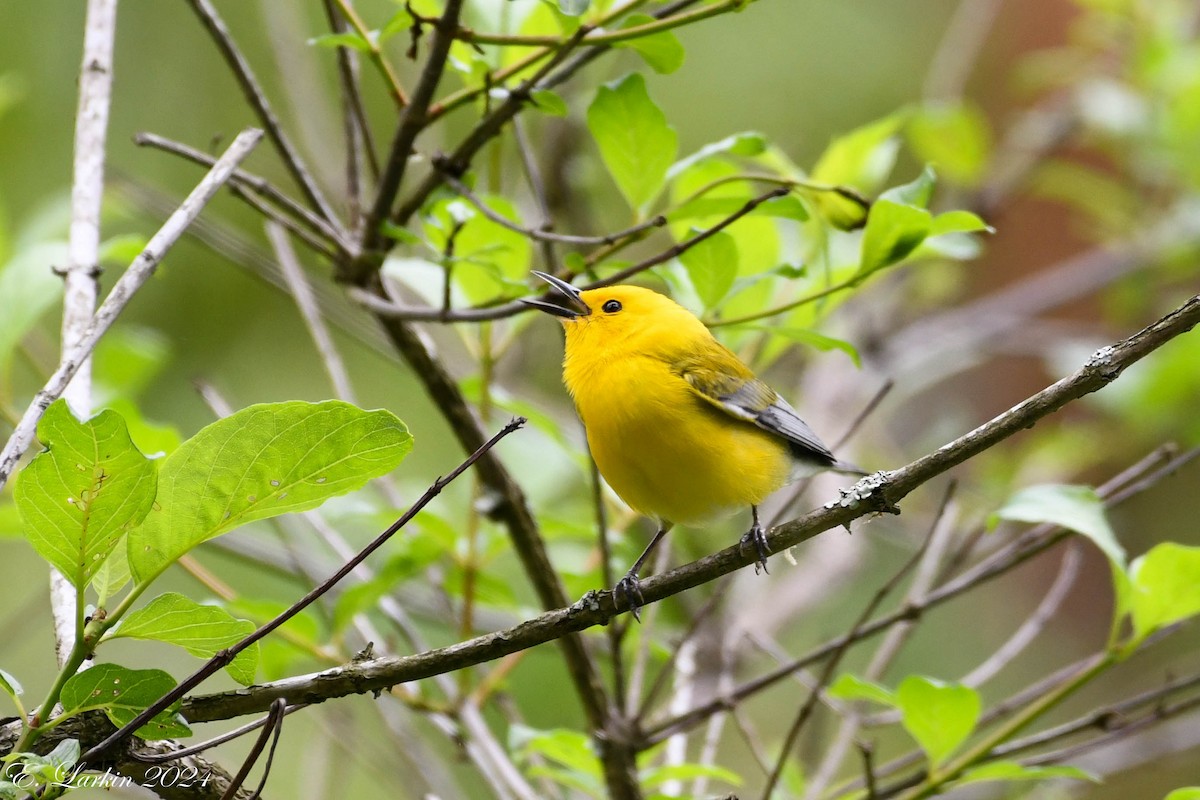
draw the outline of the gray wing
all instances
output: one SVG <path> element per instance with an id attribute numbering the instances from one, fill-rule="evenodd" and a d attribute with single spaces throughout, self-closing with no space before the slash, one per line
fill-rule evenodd
<path id="1" fill-rule="evenodd" d="M 760 428 L 780 437 L 788 442 L 794 456 L 799 459 L 820 462 L 825 465 L 832 465 L 837 461 L 832 453 L 789 404 L 767 385 L 756 378 L 739 376 L 720 371 L 693 367 L 680 373 L 699 396 L 734 417 L 751 422 Z"/>

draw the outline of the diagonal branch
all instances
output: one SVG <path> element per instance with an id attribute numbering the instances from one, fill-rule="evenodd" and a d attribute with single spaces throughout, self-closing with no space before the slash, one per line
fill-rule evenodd
<path id="1" fill-rule="evenodd" d="M 337 216 L 285 132 L 269 103 L 248 62 L 236 45 L 224 22 L 209 0 L 187 0 L 211 36 L 238 82 L 247 101 L 255 112 L 287 169 L 306 198 L 328 223 L 336 228 L 339 224 Z"/>
<path id="2" fill-rule="evenodd" d="M 415 140 L 428 123 L 428 109 L 444 70 L 465 0 L 447 0 L 444 13 L 437 20 L 425 64 L 407 105 L 403 109 L 391 144 L 388 158 L 379 182 L 375 199 L 365 218 L 363 234 L 363 252 L 368 253 L 379 248 L 383 240 L 379 224 L 387 218 L 405 175 Z"/>
<path id="3" fill-rule="evenodd" d="M 1200 295 L 1133 336 L 1100 350 L 1079 370 L 956 440 L 898 470 L 866 477 L 839 502 L 830 503 L 769 532 L 770 551 L 777 553 L 832 528 L 844 526 L 883 507 L 890 507 L 928 480 L 1039 421 L 1065 405 L 1112 382 L 1127 367 L 1200 323 Z M 287 697 L 290 702 L 320 702 L 333 697 L 365 692 L 478 664 L 608 622 L 627 608 L 614 600 L 611 592 L 591 592 L 572 607 L 555 609 L 511 628 L 446 647 L 409 656 L 379 659 L 232 692 L 192 698 L 184 703 L 184 716 L 193 721 L 210 721 L 263 711 L 276 697 Z M 645 603 L 655 602 L 754 563 L 756 555 L 734 546 L 642 582 Z M 665 723 L 647 734 L 650 741 L 660 740 L 673 729 L 708 715 L 698 712 Z M 930 595 L 926 603 L 940 602 L 963 589 L 955 582 Z M 862 636 L 873 635 L 906 616 L 865 625 Z M 976 584 L 1004 570 L 1001 564 L 992 566 L 971 578 Z"/>
<path id="4" fill-rule="evenodd" d="M 216 193 L 230 178 L 235 168 L 250 152 L 262 137 L 262 130 L 248 129 L 240 134 L 214 166 L 150 240 L 113 287 L 79 339 L 77 346 L 65 353 L 59 365 L 41 390 L 37 393 L 0 453 L 0 488 L 6 483 L 19 459 L 32 442 L 37 423 L 48 406 L 59 397 L 101 338 L 135 294 L 151 276 L 166 253 Z"/>

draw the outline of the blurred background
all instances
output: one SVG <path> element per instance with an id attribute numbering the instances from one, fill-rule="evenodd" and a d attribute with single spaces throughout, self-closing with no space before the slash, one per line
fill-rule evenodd
<path id="1" fill-rule="evenodd" d="M 1076 368 L 1098 347 L 1134 332 L 1196 292 L 1200 235 L 1200 10 L 1183 0 L 909 0 L 759 0 L 741 11 L 677 31 L 687 60 L 672 74 L 652 74 L 629 50 L 598 60 L 560 90 L 572 113 L 529 122 L 561 231 L 595 233 L 627 226 L 628 213 L 597 158 L 582 117 L 596 85 L 637 68 L 678 133 L 681 155 L 740 131 L 758 131 L 801 168 L 810 168 L 834 138 L 905 108 L 921 117 L 905 130 L 886 186 L 908 182 L 928 160 L 940 162 L 935 208 L 971 208 L 996 229 L 959 254 L 926 254 L 919 264 L 881 277 L 821 319 L 821 330 L 853 344 L 861 364 L 839 349 L 789 348 L 762 366 L 824 439 L 837 441 L 886 382 L 894 386 L 839 453 L 871 469 L 897 467 L 974 427 Z M 226 194 L 215 201 L 129 308 L 97 357 L 98 401 L 139 419 L 139 445 L 164 451 L 214 418 L 202 388 L 236 408 L 261 401 L 329 398 L 333 393 L 290 294 L 265 279 L 273 259 L 257 215 Z M 254 119 L 223 62 L 185 2 L 124 0 L 119 16 L 105 214 L 106 287 L 198 178 L 199 167 L 132 142 L 138 132 L 157 133 L 215 154 Z M 0 8 L 0 269 L 17 274 L 64 262 L 83 3 L 43 0 Z M 965 537 L 1018 488 L 1035 483 L 1101 483 L 1169 441 L 1188 448 L 1200 442 L 1200 338 L 1193 332 L 1132 369 L 1112 386 L 958 469 L 951 525 Z M 923 540 L 945 490 L 941 479 L 904 502 L 904 515 L 817 537 L 766 576 L 736 575 L 719 618 L 729 629 L 796 654 L 845 630 L 874 590 Z M 598 585 L 583 435 L 558 380 L 560 336 L 551 320 L 523 318 L 494 332 L 508 341 L 489 388 L 489 428 L 516 412 L 537 414 L 533 428 L 503 443 L 502 454 L 529 493 L 573 595 Z M 354 698 L 291 716 L 269 792 L 274 797 L 413 796 L 420 781 L 444 780 L 470 796 L 489 796 L 422 715 Z M 242 0 L 217 4 L 319 182 L 338 197 L 344 159 L 332 49 L 308 42 L 328 30 L 318 2 Z M 416 448 L 395 479 L 408 500 L 462 457 L 443 420 L 369 321 L 331 282 L 329 264 L 305 253 L 310 280 L 322 293 L 361 406 L 391 408 L 414 430 Z M 959 679 L 985 659 L 1037 606 L 1061 568 L 1061 547 L 930 615 L 888 673 Z M 1103 785 L 1049 784 L 1021 796 L 1141 800 L 1199 780 L 1200 719 L 1186 716 L 1071 760 L 1104 776 Z M 8 588 L 0 617 L 0 660 L 34 698 L 49 687 L 53 659 L 44 565 L 22 541 L 13 514 L 0 512 L 0 581 Z M 197 558 L 250 605 L 288 603 L 306 584 L 280 565 L 297 558 L 321 576 L 335 557 L 301 525 L 254 525 L 200 551 Z M 1112 604 L 1108 567 L 1100 553 L 1084 547 L 1082 568 L 1040 638 L 982 692 L 993 702 L 1102 645 Z M 1132 557 L 1165 540 L 1198 544 L 1200 466 L 1193 464 L 1113 511 L 1113 527 Z M 12 303 L 0 307 L 39 319 L 0 368 L 1 436 L 57 361 L 58 301 Z M 521 658 L 503 684 L 527 726 L 537 729 L 574 725 L 580 718 L 554 649 L 544 647 Z M 1066 705 L 1062 719 L 1196 670 L 1196 634 L 1187 630 L 1139 657 Z M 489 630 L 534 614 L 536 602 L 499 532 L 484 524 L 479 630 Z M 438 501 L 417 532 L 444 542 L 450 556 L 424 565 L 441 579 L 455 572 L 455 535 L 481 498 L 466 479 Z M 352 542 L 363 541 L 389 521 L 392 505 L 370 492 L 327 505 L 323 513 Z M 478 367 L 479 327 L 430 326 L 442 352 L 470 394 Z M 762 740 L 776 742 L 801 699 L 795 684 L 786 682 L 748 705 Z M 456 641 L 436 592 L 401 586 L 400 595 L 434 645 Z M 160 665 L 179 679 L 196 663 L 167 647 L 119 642 L 112 659 Z M 468 1 L 473 26 L 517 25 L 536 0 Z M 322 662 L 279 644 L 265 648 L 262 680 L 321 668 Z M 389 140 L 393 112 L 375 74 L 364 69 L 365 99 L 380 147 Z M 733 523 L 723 530 L 673 537 L 673 564 L 734 542 Z M 708 587 L 664 604 L 660 648 L 707 597 Z M 478 113 L 468 108 L 418 144 L 424 154 L 451 147 Z M 631 562 L 649 532 L 615 506 L 621 563 Z M 758 770 L 736 732 L 724 732 L 718 764 L 746 775 Z M 771 646 L 744 647 L 734 672 L 746 678 L 774 665 Z M 245 167 L 291 189 L 279 160 L 263 145 Z M 510 143 L 489 152 L 500 187 L 518 173 Z M 452 777 L 416 779 L 422 747 L 434 751 Z M 204 597 L 213 588 L 178 570 L 161 587 Z M 407 86 L 416 78 L 401 35 L 387 50 Z M 357 10 L 377 27 L 396 11 L 395 3 L 361 0 Z M 825 501 L 839 482 L 822 477 L 800 502 L 799 511 Z M 817 753 L 837 722 L 831 717 L 811 729 L 803 754 Z M 903 735 L 880 730 L 879 749 L 901 753 Z M 239 741 L 215 753 L 230 768 L 247 746 Z M 333 635 L 315 618 L 304 635 L 319 644 Z M 513 721 L 497 711 L 488 718 L 504 738 Z M 666 239 L 650 239 L 631 258 L 658 253 Z M 862 669 L 869 654 L 855 651 L 845 669 Z M 530 220 L 530 199 L 514 192 Z M 443 94 L 462 79 L 448 73 Z M 670 267 L 651 283 L 670 284 Z"/>

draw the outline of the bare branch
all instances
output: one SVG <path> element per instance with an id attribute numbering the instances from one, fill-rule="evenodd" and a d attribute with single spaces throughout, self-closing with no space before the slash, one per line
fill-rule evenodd
<path id="1" fill-rule="evenodd" d="M 248 128 L 240 134 L 208 173 L 152 238 L 114 285 L 74 348 L 66 354 L 43 388 L 36 395 L 14 430 L 0 455 L 0 488 L 7 480 L 19 459 L 32 442 L 37 423 L 45 409 L 60 396 L 101 337 L 132 298 L 154 272 L 168 250 L 216 193 L 229 179 L 234 169 L 249 153 L 262 137 L 262 131 Z"/>
<path id="2" fill-rule="evenodd" d="M 204 666 L 182 681 L 171 691 L 141 712 L 130 722 L 82 755 L 80 761 L 93 760 L 135 732 L 144 724 L 229 663 L 241 652 L 284 624 L 325 594 L 405 525 L 448 485 L 473 465 L 499 441 L 521 427 L 526 422 L 522 417 L 509 423 L 447 475 L 435 481 L 417 501 L 387 529 L 368 544 L 327 579 L 307 593 L 286 610 L 235 644 L 218 652 Z"/>
<path id="3" fill-rule="evenodd" d="M 391 659 L 381 659 L 228 693 L 191 698 L 184 705 L 185 716 L 194 721 L 222 719 L 263 710 L 275 697 L 287 697 L 292 702 L 320 702 L 333 697 L 369 691 L 488 661 L 607 622 L 627 609 L 615 603 L 611 592 L 592 592 L 572 606 L 550 611 L 515 627 L 428 652 Z M 973 431 L 898 470 L 860 482 L 875 487 L 872 494 L 894 502 L 933 477 L 991 445 L 1026 428 L 1066 404 L 1115 380 L 1123 369 L 1200 322 L 1199 295 L 1142 331 L 1098 352 L 1081 369 Z M 922 608 L 908 608 L 865 625 L 856 637 L 839 637 L 805 657 L 804 664 L 819 661 L 850 640 L 870 636 L 1008 570 L 1059 539 L 1053 538 L 1030 544 L 1024 541 L 1010 552 L 989 560 L 931 593 Z M 645 602 L 652 603 L 752 564 L 757 556 L 734 546 L 642 582 Z M 779 552 L 832 528 L 874 512 L 867 495 L 861 491 L 858 504 L 831 503 L 772 530 L 768 537 L 772 552 Z M 804 665 L 794 663 L 684 716 L 664 722 L 646 734 L 648 741 L 662 738 L 667 731 L 696 722 Z"/>
<path id="4" fill-rule="evenodd" d="M 229 31 L 209 0 L 187 0 L 211 36 L 238 82 L 247 101 L 255 112 L 281 159 L 302 192 L 316 211 L 336 230 L 340 227 L 336 213 L 326 199 L 297 151 L 291 143 L 269 103 L 248 62 L 237 47 Z M 342 231 L 338 230 L 338 239 L 343 241 L 347 238 Z"/>
<path id="5" fill-rule="evenodd" d="M 304 270 L 285 232 L 276 224 L 267 222 L 266 233 L 275 251 L 280 270 L 293 296 L 337 397 L 351 403 L 356 403 L 353 387 L 350 381 L 348 372 L 322 316 Z"/>
<path id="6" fill-rule="evenodd" d="M 286 195 L 272 183 L 260 176 L 238 169 L 231 176 L 231 184 L 243 187 L 271 201 L 292 217 L 305 225 L 313 232 L 323 237 L 340 251 L 345 252 L 350 249 L 350 243 L 330 224 Z M 178 156 L 200 165 L 211 167 L 215 159 L 208 154 L 184 144 L 153 133 L 141 132 L 134 136 L 133 142 L 140 146 L 152 147 Z"/>

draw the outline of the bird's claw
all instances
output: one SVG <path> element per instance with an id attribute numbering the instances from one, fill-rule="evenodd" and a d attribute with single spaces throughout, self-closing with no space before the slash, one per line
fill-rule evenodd
<path id="1" fill-rule="evenodd" d="M 755 571 L 758 575 L 760 570 L 768 575 L 767 561 L 770 551 L 765 532 L 760 525 L 756 524 L 740 539 L 739 550 L 743 553 L 748 545 L 753 545 L 757 556 L 755 564 Z"/>
<path id="2" fill-rule="evenodd" d="M 631 571 L 618 581 L 613 590 L 614 600 L 619 604 L 625 601 L 632 616 L 640 623 L 640 609 L 644 602 L 644 598 L 640 586 L 640 580 L 635 572 Z"/>

